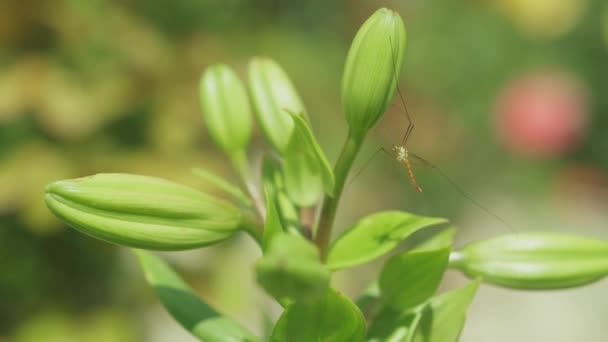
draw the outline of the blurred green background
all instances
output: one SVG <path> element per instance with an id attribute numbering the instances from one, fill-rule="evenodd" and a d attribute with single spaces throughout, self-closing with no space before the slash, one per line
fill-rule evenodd
<path id="1" fill-rule="evenodd" d="M 116 0 L 4 0 L 0 2 L 0 341 L 192 341 L 159 306 L 127 249 L 115 247 L 66 228 L 48 212 L 42 199 L 45 183 L 100 172 L 129 172 L 160 176 L 202 187 L 189 171 L 192 166 L 206 167 L 234 180 L 225 158 L 214 148 L 204 128 L 198 102 L 198 78 L 206 66 L 220 61 L 232 65 L 244 79 L 248 58 L 263 54 L 277 60 L 289 73 L 307 106 L 315 133 L 333 162 L 347 133 L 340 105 L 340 81 L 345 53 L 359 25 L 381 5 L 401 13 L 409 33 L 401 88 L 416 126 L 408 149 L 439 165 L 469 195 L 508 221 L 517 230 L 553 230 L 608 238 L 608 7 L 603 0 L 426 0 L 374 1 Z M 473 306 L 461 341 L 604 341 L 608 314 L 608 281 L 582 288 L 558 292 L 528 293 L 483 286 Z M 415 169 L 424 192 L 417 195 L 400 166 L 380 155 L 345 189 L 337 224 L 342 229 L 364 215 L 385 208 L 451 218 L 460 228 L 457 244 L 510 232 L 508 227 L 467 200 L 451 184 L 430 169 Z M 258 332 L 280 311 L 256 287 L 251 267 L 259 253 L 246 237 L 206 250 L 165 254 L 204 297 Z M 376 149 L 400 142 L 406 126 L 402 104 L 397 100 L 369 137 L 355 167 L 356 171 Z M 379 263 L 336 275 L 335 285 L 351 296 L 359 294 L 378 271 Z M 464 277 L 449 273 L 445 288 L 465 283 Z M 265 147 L 259 131 L 250 152 L 255 156 Z"/>

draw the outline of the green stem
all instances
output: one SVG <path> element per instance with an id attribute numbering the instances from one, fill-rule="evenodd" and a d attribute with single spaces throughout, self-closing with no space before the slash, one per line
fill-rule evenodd
<path id="1" fill-rule="evenodd" d="M 319 223 L 315 237 L 315 243 L 319 249 L 322 260 L 326 259 L 329 242 L 337 208 L 346 179 L 361 145 L 362 140 L 356 140 L 350 131 L 344 144 L 340 155 L 334 168 L 335 184 L 333 197 L 325 196 L 320 216 Z"/>
<path id="2" fill-rule="evenodd" d="M 249 210 L 242 210 L 241 219 L 241 228 L 246 232 L 262 247 L 263 241 L 263 233 L 262 228 L 261 230 L 262 225 L 259 219 L 253 211 Z"/>

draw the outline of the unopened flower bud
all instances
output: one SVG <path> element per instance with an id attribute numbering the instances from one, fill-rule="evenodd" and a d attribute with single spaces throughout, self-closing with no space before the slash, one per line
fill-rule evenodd
<path id="1" fill-rule="evenodd" d="M 258 121 L 263 132 L 269 142 L 274 146 L 277 151 L 282 152 L 286 149 L 293 130 L 294 123 L 287 111 L 300 114 L 305 115 L 305 109 L 300 98 L 285 71 L 273 59 L 256 57 L 252 59 L 249 65 L 249 89 L 253 102 Z"/>
<path id="2" fill-rule="evenodd" d="M 243 154 L 250 140 L 252 128 L 250 103 L 244 86 L 235 73 L 228 66 L 221 64 L 209 66 L 202 76 L 200 84 L 200 96 L 205 122 L 211 136 L 217 145 L 230 155 Z"/>
<path id="3" fill-rule="evenodd" d="M 401 18 L 396 12 L 383 8 L 378 10 L 369 18 L 365 22 L 357 33 L 348 52 L 342 80 L 342 106 L 352 133 L 356 139 L 361 140 L 370 128 L 380 119 L 393 99 L 402 65 L 406 43 L 406 31 Z"/>
<path id="4" fill-rule="evenodd" d="M 54 182 L 47 186 L 45 198 L 48 208 L 68 225 L 84 233 L 105 241 L 136 248 L 166 250 L 182 250 L 211 244 L 228 238 L 245 223 L 245 218 L 239 209 L 227 202 L 212 197 L 189 187 L 159 178 L 126 174 L 98 174 L 88 177 Z"/>
<path id="5" fill-rule="evenodd" d="M 483 281 L 511 288 L 530 289 L 556 289 L 584 285 L 600 279 L 608 275 L 608 242 L 601 240 L 573 235 L 547 232 L 531 232 L 508 235 L 492 239 L 469 244 L 460 251 L 451 255 L 450 262 L 451 266 L 459 269 L 471 277 L 481 277 Z"/>

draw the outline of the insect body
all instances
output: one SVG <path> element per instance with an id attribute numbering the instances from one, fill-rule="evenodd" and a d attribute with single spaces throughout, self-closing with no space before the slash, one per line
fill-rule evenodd
<path id="1" fill-rule="evenodd" d="M 403 164 L 407 171 L 410 181 L 416 190 L 418 192 L 422 192 L 422 189 L 417 182 L 412 169 L 409 159 L 409 153 L 405 146 L 401 145 L 393 145 L 391 150 L 394 154 L 394 158 L 399 162 Z"/>

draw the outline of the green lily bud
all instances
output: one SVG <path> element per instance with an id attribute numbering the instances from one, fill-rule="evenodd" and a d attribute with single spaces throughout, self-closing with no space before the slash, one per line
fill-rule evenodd
<path id="1" fill-rule="evenodd" d="M 276 62 L 271 59 L 258 57 L 251 60 L 249 64 L 249 87 L 258 121 L 266 138 L 279 152 L 283 152 L 286 148 L 289 142 L 294 125 L 293 120 L 287 112 L 300 113 L 305 113 L 305 109 L 300 98 L 286 73 Z"/>
<path id="2" fill-rule="evenodd" d="M 511 288 L 530 289 L 555 289 L 572 287 L 591 283 L 608 275 L 608 242 L 590 238 L 573 235 L 545 232 L 531 232 L 504 236 L 467 245 L 459 252 L 450 255 L 450 266 L 461 270 L 470 277 L 480 277 L 487 282 Z"/>
<path id="3" fill-rule="evenodd" d="M 368 18 L 357 33 L 348 52 L 342 80 L 342 104 L 351 132 L 357 140 L 361 140 L 369 129 L 381 118 L 393 99 L 402 65 L 406 43 L 406 32 L 402 19 L 397 13 L 382 7 Z"/>
<path id="4" fill-rule="evenodd" d="M 237 208 L 229 203 L 212 197 L 189 187 L 158 178 L 126 174 L 99 174 L 87 177 L 54 182 L 47 186 L 45 198 L 48 208 L 68 225 L 84 233 L 108 242 L 137 248 L 163 250 L 180 250 L 209 245 L 228 238 L 238 229 L 248 224 L 247 217 Z"/>
<path id="5" fill-rule="evenodd" d="M 209 67 L 204 73 L 200 82 L 200 96 L 205 122 L 211 136 L 217 145 L 229 155 L 243 154 L 250 140 L 252 128 L 251 117 L 251 109 L 245 87 L 231 68 L 222 64 L 218 64 Z"/>

